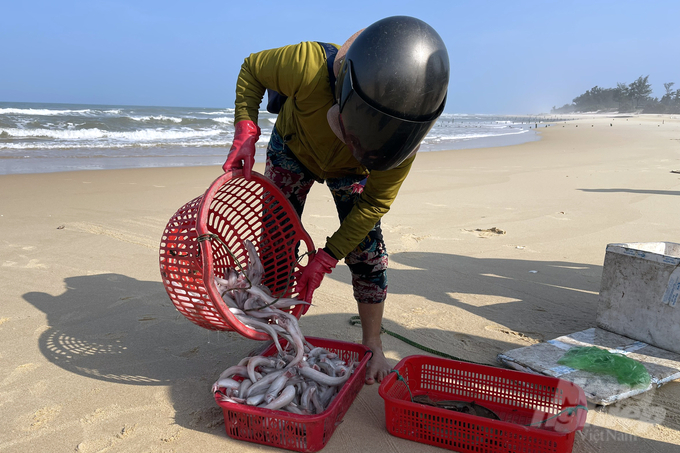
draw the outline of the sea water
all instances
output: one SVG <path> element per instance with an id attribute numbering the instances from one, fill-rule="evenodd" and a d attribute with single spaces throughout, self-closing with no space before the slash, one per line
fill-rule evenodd
<path id="1" fill-rule="evenodd" d="M 221 165 L 226 158 L 234 136 L 234 109 L 175 107 L 15 103 L 0 102 L 0 174 L 34 173 L 92 169 Z M 523 117 L 443 113 L 421 144 L 421 151 L 430 151 L 516 144 L 537 139 L 534 119 Z M 261 110 L 258 121 L 262 134 L 257 144 L 256 162 L 264 162 L 267 143 L 277 116 Z"/>

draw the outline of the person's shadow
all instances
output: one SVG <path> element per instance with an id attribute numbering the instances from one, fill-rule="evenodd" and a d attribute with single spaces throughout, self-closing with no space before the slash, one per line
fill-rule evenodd
<path id="1" fill-rule="evenodd" d="M 453 306 L 489 320 L 514 332 L 539 341 L 547 340 L 594 326 L 599 294 L 602 266 L 562 261 L 533 261 L 528 259 L 475 258 L 461 255 L 426 252 L 400 252 L 389 255 L 390 265 L 388 271 L 388 294 L 418 295 L 431 302 Z M 348 269 L 331 276 L 339 280 L 350 282 Z M 457 330 L 457 323 L 464 323 L 465 319 L 451 319 L 451 330 Z"/>

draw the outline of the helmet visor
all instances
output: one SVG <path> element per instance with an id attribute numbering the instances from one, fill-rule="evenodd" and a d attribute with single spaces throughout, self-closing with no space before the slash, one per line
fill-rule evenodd
<path id="1" fill-rule="evenodd" d="M 345 141 L 356 159 L 363 165 L 371 170 L 388 170 L 399 165 L 413 153 L 432 127 L 443 110 L 445 104 L 445 100 L 432 118 L 424 121 L 415 121 L 399 118 L 382 111 L 379 106 L 372 105 L 362 96 L 356 83 L 351 60 L 345 60 L 338 75 L 338 82 L 336 86 L 336 98 L 339 108 L 342 128 Z"/>

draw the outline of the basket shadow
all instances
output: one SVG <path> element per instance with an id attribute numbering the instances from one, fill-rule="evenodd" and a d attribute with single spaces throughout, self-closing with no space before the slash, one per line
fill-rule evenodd
<path id="1" fill-rule="evenodd" d="M 186 321 L 175 309 L 160 283 L 137 280 L 117 273 L 65 278 L 66 292 L 57 296 L 36 292 L 24 293 L 24 299 L 46 314 L 49 328 L 42 333 L 39 339 L 40 350 L 49 360 L 64 369 L 104 381 L 137 385 L 165 385 L 191 374 L 194 358 L 200 350 L 207 348 L 215 353 L 217 349 L 209 344 L 211 332 L 217 340 L 218 333 L 205 330 Z M 246 340 L 239 341 L 247 352 Z M 238 350 L 226 352 L 238 356 Z M 204 343 L 198 348 L 189 346 Z M 237 334 L 233 340 L 241 340 Z M 231 333 L 220 333 L 223 337 Z"/>
<path id="2" fill-rule="evenodd" d="M 119 384 L 143 386 L 167 386 L 177 414 L 176 423 L 186 428 L 221 434 L 222 414 L 210 392 L 210 387 L 220 372 L 228 366 L 237 362 L 262 343 L 244 338 L 233 332 L 220 332 L 210 331 L 191 323 L 176 310 L 160 282 L 143 281 L 119 274 L 101 274 L 65 278 L 66 292 L 55 296 L 41 292 L 30 292 L 23 295 L 25 300 L 45 313 L 49 327 L 38 338 L 40 352 L 52 363 L 70 372 L 93 379 Z"/>

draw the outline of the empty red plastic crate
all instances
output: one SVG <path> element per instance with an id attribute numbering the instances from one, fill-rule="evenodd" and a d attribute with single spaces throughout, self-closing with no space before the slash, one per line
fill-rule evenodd
<path id="1" fill-rule="evenodd" d="M 587 406 L 584 391 L 574 383 L 556 378 L 429 356 L 416 355 L 403 358 L 395 368 L 405 381 L 399 381 L 397 373 L 391 373 L 380 385 L 379 392 L 385 403 L 386 428 L 389 433 L 395 436 L 460 452 L 513 452 L 554 453 L 571 452 L 576 431 L 584 428 L 587 412 L 584 408 L 566 410 L 578 406 Z M 497 420 L 412 402 L 408 390 L 415 396 L 426 394 L 433 400 L 451 400 L 473 402 L 493 411 L 501 420 Z"/>
<path id="2" fill-rule="evenodd" d="M 320 338 L 306 337 L 307 341 L 317 347 L 322 347 L 334 353 L 347 362 L 359 362 L 349 380 L 343 386 L 325 411 L 320 414 L 310 415 L 299 415 L 288 412 L 220 401 L 217 393 L 215 398 L 217 403 L 223 410 L 226 432 L 231 438 L 302 452 L 316 452 L 324 447 L 365 383 L 365 376 L 367 363 L 371 356 L 370 350 L 363 345 L 341 341 Z M 278 351 L 273 344 L 261 355 L 268 356 L 275 355 Z M 285 339 L 281 344 L 285 347 Z"/>

